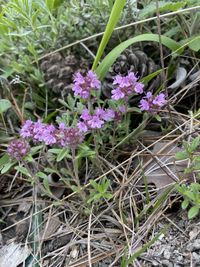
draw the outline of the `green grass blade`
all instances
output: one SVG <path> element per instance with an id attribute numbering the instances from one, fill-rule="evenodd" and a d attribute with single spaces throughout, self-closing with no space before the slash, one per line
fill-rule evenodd
<path id="1" fill-rule="evenodd" d="M 129 46 L 135 43 L 139 42 L 148 41 L 159 42 L 159 35 L 155 34 L 143 34 L 138 36 L 137 36 L 127 40 L 123 42 L 113 49 L 103 60 L 96 70 L 96 72 L 100 80 L 102 80 L 105 76 L 109 69 L 115 61 L 120 54 Z M 182 46 L 170 38 L 162 35 L 161 40 L 162 44 L 169 48 L 172 52 L 177 53 L 182 53 Z"/>
<path id="2" fill-rule="evenodd" d="M 102 39 L 100 44 L 93 64 L 92 69 L 95 70 L 100 59 L 108 42 L 115 27 L 119 19 L 121 13 L 126 2 L 126 0 L 116 0 L 113 6 L 110 16 L 109 20 L 106 27 L 105 32 Z"/>

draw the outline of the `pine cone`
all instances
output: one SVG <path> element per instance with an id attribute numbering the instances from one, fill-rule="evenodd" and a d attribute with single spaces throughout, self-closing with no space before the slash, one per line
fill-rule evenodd
<path id="1" fill-rule="evenodd" d="M 87 71 L 88 67 L 88 61 L 82 58 L 78 59 L 73 55 L 69 55 L 65 57 L 64 57 L 59 53 L 55 53 L 50 56 L 46 59 L 42 61 L 40 67 L 44 74 L 45 83 L 47 87 L 55 93 L 64 92 L 64 94 L 67 94 L 71 92 L 73 79 L 73 74 L 77 71 L 79 71 L 84 74 Z"/>
<path id="2" fill-rule="evenodd" d="M 108 73 L 105 78 L 103 86 L 103 93 L 106 97 L 110 98 L 113 87 L 112 83 L 114 78 L 117 74 L 126 75 L 131 71 L 137 74 L 140 79 L 156 71 L 161 68 L 151 59 L 151 58 L 147 56 L 147 54 L 142 51 L 135 48 L 130 48 L 125 50 L 123 54 L 119 56 L 115 63 L 113 65 Z M 161 75 L 157 75 L 157 77 L 156 77 L 149 82 L 148 86 L 148 90 L 152 90 L 154 91 L 160 87 L 162 80 Z"/>

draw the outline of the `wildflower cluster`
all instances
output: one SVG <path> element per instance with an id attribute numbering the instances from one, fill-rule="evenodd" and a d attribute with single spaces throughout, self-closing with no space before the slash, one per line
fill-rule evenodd
<path id="1" fill-rule="evenodd" d="M 10 142 L 9 146 L 7 150 L 7 151 L 9 155 L 17 160 L 22 160 L 25 155 L 30 151 L 30 147 L 29 143 L 25 140 L 20 138 L 21 139 L 16 139 Z"/>
<path id="2" fill-rule="evenodd" d="M 123 77 L 124 76 L 118 75 L 116 76 L 113 82 L 113 85 L 117 85 L 117 87 L 113 90 L 111 91 L 112 95 L 112 99 L 117 100 L 121 99 L 125 99 L 127 101 L 129 96 L 133 94 L 133 93 L 142 94 L 143 92 L 144 85 L 141 83 L 136 81 L 139 79 L 136 76 L 133 72 L 130 72 L 128 75 Z"/>
<path id="3" fill-rule="evenodd" d="M 100 107 L 101 108 L 96 108 L 93 114 L 90 114 L 90 112 L 88 109 L 84 109 L 80 117 L 80 120 L 77 125 L 81 132 L 86 132 L 90 131 L 94 129 L 99 129 L 103 127 L 105 123 L 105 122 L 112 121 L 115 117 L 115 113 L 113 109 L 104 109 Z"/>
<path id="4" fill-rule="evenodd" d="M 92 71 L 88 71 L 86 77 L 82 76 L 78 71 L 74 76 L 74 85 L 72 89 L 74 92 L 75 96 L 79 96 L 84 99 L 88 99 L 90 96 L 93 89 L 97 90 L 100 89 L 101 83 L 100 85 L 100 81 L 97 78 L 96 74 Z"/>
<path id="5" fill-rule="evenodd" d="M 120 103 L 116 102 L 116 108 L 93 107 L 94 97 L 92 98 L 93 90 L 100 90 L 101 84 L 96 75 L 93 71 L 89 71 L 85 77 L 79 73 L 74 74 L 74 83 L 73 90 L 75 95 L 87 100 L 86 105 L 77 121 L 77 124 L 73 127 L 69 127 L 62 123 L 57 126 L 43 123 L 39 120 L 35 122 L 28 120 L 25 122 L 20 131 L 21 138 L 10 143 L 7 151 L 10 155 L 19 160 L 23 158 L 29 151 L 30 147 L 26 139 L 33 141 L 34 143 L 41 142 L 49 146 L 55 145 L 63 147 L 67 147 L 74 149 L 83 142 L 84 138 L 87 133 L 97 129 L 101 129 L 105 124 L 107 122 L 120 120 L 123 114 L 127 112 L 128 98 L 134 94 L 142 94 L 144 90 L 144 85 L 136 80 L 139 80 L 133 72 L 131 72 L 126 76 L 117 75 L 113 82 L 114 89 L 111 91 L 113 100 L 116 101 L 120 100 Z M 139 106 L 141 110 L 153 113 L 160 110 L 160 108 L 166 104 L 165 94 L 161 93 L 154 97 L 151 92 L 147 92 L 146 96 L 141 99 Z"/>
<path id="6" fill-rule="evenodd" d="M 60 123 L 58 127 L 53 126 L 55 125 L 42 123 L 41 121 L 34 122 L 30 120 L 27 120 L 22 127 L 20 131 L 20 136 L 23 138 L 28 138 L 32 140 L 34 142 L 42 142 L 47 145 L 51 145 L 55 144 L 63 147 L 67 146 L 72 147 L 76 146 L 82 142 L 84 137 L 77 127 L 66 127 L 64 123 Z"/>
<path id="7" fill-rule="evenodd" d="M 163 93 L 158 94 L 157 96 L 153 96 L 151 92 L 147 92 L 146 96 L 141 99 L 140 104 L 139 106 L 142 111 L 154 112 L 159 111 L 161 107 L 165 105 L 167 102 L 165 98 L 165 94 Z"/>

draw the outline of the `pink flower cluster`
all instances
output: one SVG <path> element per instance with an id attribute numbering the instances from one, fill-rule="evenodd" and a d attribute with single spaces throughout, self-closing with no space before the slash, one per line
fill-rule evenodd
<path id="1" fill-rule="evenodd" d="M 77 126 L 81 132 L 87 132 L 91 130 L 98 129 L 102 128 L 104 126 L 105 122 L 112 121 L 115 117 L 115 113 L 113 109 L 110 109 L 96 108 L 92 115 L 88 109 L 86 109 L 82 110 L 82 115 L 80 116 L 81 120 L 77 123 Z"/>
<path id="2" fill-rule="evenodd" d="M 85 99 L 88 99 L 90 96 L 93 89 L 97 90 L 100 89 L 101 84 L 96 75 L 93 71 L 90 70 L 85 77 L 80 74 L 82 73 L 78 72 L 74 75 L 74 85 L 72 89 L 74 92 L 75 96 L 79 96 Z"/>
<path id="3" fill-rule="evenodd" d="M 12 141 L 11 141 L 7 149 L 7 152 L 9 155 L 17 160 L 21 160 L 25 155 L 27 155 L 30 150 L 30 146 L 28 142 L 26 140 L 22 139 L 16 139 Z"/>
<path id="4" fill-rule="evenodd" d="M 127 101 L 129 96 L 133 94 L 133 93 L 142 94 L 143 92 L 144 85 L 141 83 L 136 81 L 139 79 L 136 76 L 133 72 L 128 72 L 130 73 L 126 76 L 117 75 L 114 80 L 113 83 L 113 85 L 117 85 L 116 89 L 115 89 L 111 91 L 112 95 L 112 99 L 117 100 L 124 99 Z"/>
<path id="5" fill-rule="evenodd" d="M 24 138 L 29 138 L 35 142 L 43 142 L 47 145 L 51 145 L 56 144 L 63 147 L 67 146 L 71 148 L 75 147 L 79 144 L 83 142 L 84 137 L 80 130 L 76 127 L 67 127 L 62 123 L 60 123 L 58 128 L 51 124 L 47 124 L 43 123 L 40 121 L 34 122 L 30 120 L 27 120 L 22 127 L 20 131 L 20 136 Z"/>
<path id="6" fill-rule="evenodd" d="M 157 96 L 153 96 L 151 92 L 147 92 L 146 96 L 141 99 L 139 106 L 142 111 L 146 111 L 150 112 L 159 111 L 161 107 L 163 107 L 167 102 L 165 98 L 165 94 L 163 93 L 158 94 Z"/>

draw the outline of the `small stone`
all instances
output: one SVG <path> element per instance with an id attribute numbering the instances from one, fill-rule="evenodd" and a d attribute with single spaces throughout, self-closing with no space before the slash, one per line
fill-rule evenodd
<path id="1" fill-rule="evenodd" d="M 163 254 L 164 258 L 168 260 L 170 259 L 171 255 L 171 253 L 167 250 L 165 250 Z"/>
<path id="2" fill-rule="evenodd" d="M 190 242 L 187 246 L 187 250 L 192 252 L 200 249 L 200 239 L 198 239 L 194 240 L 191 244 Z"/>
<path id="3" fill-rule="evenodd" d="M 199 262 L 200 260 L 200 255 L 199 255 L 195 252 L 192 253 L 192 257 L 195 261 Z"/>
<path id="4" fill-rule="evenodd" d="M 177 257 L 177 261 L 181 262 L 183 260 L 183 256 L 181 255 Z"/>
<path id="5" fill-rule="evenodd" d="M 168 260 L 162 260 L 162 264 L 164 264 L 161 266 L 166 267 L 173 267 L 173 264 Z"/>

